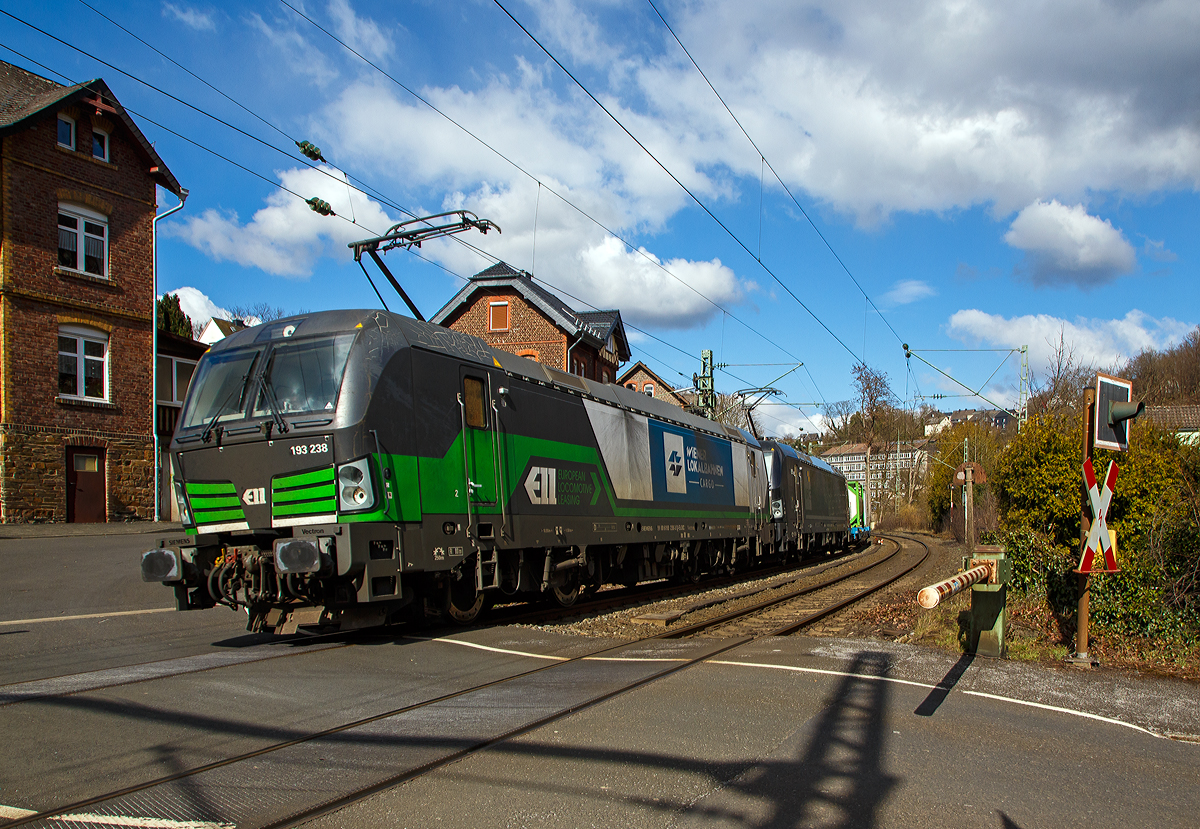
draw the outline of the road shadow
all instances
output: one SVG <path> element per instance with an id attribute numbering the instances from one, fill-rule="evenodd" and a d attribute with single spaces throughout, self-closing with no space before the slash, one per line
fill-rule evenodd
<path id="1" fill-rule="evenodd" d="M 503 741 L 484 750 L 502 762 L 490 765 L 507 779 L 488 778 L 489 785 L 548 795 L 546 799 L 560 804 L 563 798 L 605 798 L 647 809 L 667 823 L 711 822 L 714 818 L 727 825 L 772 829 L 801 826 L 854 828 L 878 826 L 881 807 L 901 779 L 884 769 L 890 684 L 881 680 L 891 669 L 890 655 L 868 651 L 857 653 L 847 671 L 802 728 L 765 756 L 752 755 L 724 761 L 700 758 L 692 751 L 621 750 L 523 739 Z M 188 816 L 243 825 L 249 806 L 218 795 L 252 778 L 265 799 L 271 790 L 291 792 L 286 803 L 257 804 L 256 809 L 304 810 L 312 793 L 294 781 L 323 779 L 335 768 L 342 792 L 367 787 L 388 788 L 439 757 L 466 756 L 479 748 L 469 720 L 443 734 L 427 713 L 416 713 L 409 725 L 394 729 L 379 721 L 363 729 L 337 730 L 278 755 L 247 758 L 255 770 L 235 765 L 166 784 L 188 807 Z M 37 705 L 198 732 L 208 736 L 225 735 L 263 744 L 302 740 L 307 736 L 304 724 L 274 722 L 260 710 L 216 707 L 205 713 L 179 711 L 134 702 L 77 695 L 37 701 Z M 683 775 L 696 780 L 662 797 L 601 789 L 587 782 L 597 766 L 634 770 L 631 779 L 644 780 Z M 187 744 L 187 735 L 177 733 L 172 742 L 146 746 L 155 756 L 154 771 L 171 777 L 183 769 L 175 753 Z M 528 775 L 509 774 L 522 760 L 539 771 Z M 453 773 L 461 779 L 471 776 L 461 770 Z"/>
<path id="2" fill-rule="evenodd" d="M 971 653 L 964 653 L 930 692 L 920 705 L 915 709 L 914 713 L 919 716 L 929 717 L 933 715 L 972 663 L 975 655 Z"/>

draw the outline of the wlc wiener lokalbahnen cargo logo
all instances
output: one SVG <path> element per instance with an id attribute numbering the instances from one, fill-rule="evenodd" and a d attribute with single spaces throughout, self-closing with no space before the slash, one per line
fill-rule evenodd
<path id="1" fill-rule="evenodd" d="M 664 454 L 667 474 L 666 479 L 666 488 L 669 493 L 687 494 L 687 477 L 683 473 L 684 466 L 683 462 L 685 449 L 683 436 L 668 432 L 663 432 Z"/>

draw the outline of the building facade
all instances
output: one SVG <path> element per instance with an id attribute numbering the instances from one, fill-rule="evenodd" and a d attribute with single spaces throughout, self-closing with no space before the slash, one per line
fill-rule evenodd
<path id="1" fill-rule="evenodd" d="M 689 402 L 675 392 L 674 388 L 650 369 L 642 361 L 637 361 L 619 376 L 616 383 L 632 390 L 672 404 L 681 408 L 688 408 Z"/>
<path id="2" fill-rule="evenodd" d="M 621 365 L 632 356 L 618 310 L 575 312 L 555 295 L 535 282 L 531 275 L 501 262 L 475 275 L 430 321 L 480 338 L 493 347 L 541 362 L 551 367 L 604 383 L 614 383 Z"/>
<path id="3" fill-rule="evenodd" d="M 179 196 L 183 190 L 101 79 L 68 87 L 0 62 L 0 520 L 5 522 L 104 521 L 153 517 L 154 505 L 154 408 L 151 385 L 153 342 L 153 226 L 159 185 Z"/>
<path id="4" fill-rule="evenodd" d="M 927 441 L 893 443 L 873 450 L 870 455 L 871 474 L 870 489 L 871 504 L 876 518 L 886 511 L 904 504 L 911 504 L 924 483 L 927 476 L 930 459 Z M 844 474 L 848 481 L 856 481 L 866 485 L 867 445 L 859 443 L 836 446 L 822 453 L 821 457 Z"/>

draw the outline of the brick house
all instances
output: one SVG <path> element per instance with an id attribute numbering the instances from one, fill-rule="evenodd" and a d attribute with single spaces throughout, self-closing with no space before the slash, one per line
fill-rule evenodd
<path id="1" fill-rule="evenodd" d="M 0 520 L 5 522 L 102 521 L 153 517 L 154 463 L 152 386 L 153 232 L 158 185 L 179 196 L 183 189 L 101 79 L 67 87 L 0 61 Z"/>
<path id="2" fill-rule="evenodd" d="M 642 361 L 638 361 L 623 372 L 617 380 L 617 384 L 685 409 L 689 407 L 690 402 L 674 392 L 674 388 L 650 369 Z"/>
<path id="3" fill-rule="evenodd" d="M 576 312 L 552 293 L 534 282 L 531 275 L 501 262 L 475 275 L 430 321 L 481 338 L 493 347 L 535 360 L 555 368 L 605 383 L 615 382 L 620 366 L 632 356 L 618 310 Z"/>

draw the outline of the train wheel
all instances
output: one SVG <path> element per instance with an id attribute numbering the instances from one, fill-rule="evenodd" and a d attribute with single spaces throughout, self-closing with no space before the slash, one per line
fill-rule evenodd
<path id="1" fill-rule="evenodd" d="M 580 596 L 581 586 L 579 575 L 579 568 L 569 570 L 561 584 L 552 584 L 549 593 L 554 603 L 561 607 L 566 608 L 573 606 Z"/>
<path id="2" fill-rule="evenodd" d="M 485 610 L 488 602 L 485 593 L 475 590 L 474 580 L 464 577 L 456 581 L 451 579 L 447 585 L 443 599 L 443 610 L 448 618 L 457 625 L 469 625 L 475 622 Z"/>

